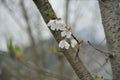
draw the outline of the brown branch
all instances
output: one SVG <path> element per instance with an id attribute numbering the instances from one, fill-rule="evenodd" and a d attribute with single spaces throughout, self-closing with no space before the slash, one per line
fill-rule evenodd
<path id="1" fill-rule="evenodd" d="M 79 78 L 81 80 L 94 80 L 90 73 L 88 71 L 85 67 L 83 63 L 79 58 L 79 57 L 76 58 L 74 54 L 76 52 L 72 49 L 74 48 L 69 48 L 68 50 L 64 49 L 62 49 L 63 52 L 68 61 L 71 65 L 75 72 Z M 41 14 L 43 18 L 46 23 L 46 25 L 49 21 L 50 19 L 51 21 L 51 17 L 47 14 L 49 14 L 49 9 L 50 11 L 51 9 L 54 14 L 53 18 L 56 19 L 57 18 L 50 4 L 48 1 L 49 0 L 33 0 Z M 51 32 L 58 43 L 59 42 L 61 41 L 59 40 L 62 40 L 60 33 L 60 31 L 52 31 L 51 29 Z"/>

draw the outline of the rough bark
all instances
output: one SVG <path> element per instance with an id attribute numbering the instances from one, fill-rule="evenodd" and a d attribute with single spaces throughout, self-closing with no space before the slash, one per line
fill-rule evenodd
<path id="1" fill-rule="evenodd" d="M 75 72 L 79 78 L 81 80 L 93 80 L 93 78 L 86 68 L 85 67 L 83 63 L 79 58 L 75 58 L 75 51 L 71 48 L 67 50 L 62 49 L 64 50 L 62 50 L 69 63 L 70 63 Z M 47 1 L 49 0 L 33 0 L 41 14 L 45 22 L 47 23 L 50 22 L 48 21 L 52 19 L 51 18 L 48 14 L 50 9 L 51 10 L 52 10 L 54 14 L 54 17 L 52 18 L 56 19 L 57 18 L 49 2 Z M 53 35 L 57 42 L 58 42 L 62 39 L 60 35 L 60 31 L 51 31 Z"/>
<path id="2" fill-rule="evenodd" d="M 104 28 L 107 41 L 107 44 L 108 50 L 110 53 L 111 54 L 115 56 L 112 58 L 110 58 L 112 68 L 113 74 L 113 80 L 120 80 L 120 0 L 101 0 L 101 1 L 99 0 L 100 10 L 101 8 L 102 21 Z"/>

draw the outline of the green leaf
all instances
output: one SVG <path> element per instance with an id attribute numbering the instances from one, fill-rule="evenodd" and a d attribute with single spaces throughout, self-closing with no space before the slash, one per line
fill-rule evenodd
<path id="1" fill-rule="evenodd" d="M 58 51 L 56 47 L 55 46 L 51 46 L 47 49 L 50 51 L 53 53 L 54 53 L 60 56 L 64 56 L 64 54 L 62 52 Z"/>
<path id="2" fill-rule="evenodd" d="M 22 50 L 17 46 L 16 45 L 14 51 L 15 49 L 15 55 L 17 59 L 21 59 L 23 55 Z"/>
<path id="3" fill-rule="evenodd" d="M 52 10 L 50 9 L 49 8 L 48 14 L 50 18 L 54 18 L 54 14 Z"/>
<path id="4" fill-rule="evenodd" d="M 61 20 L 61 18 L 57 18 L 57 20 Z"/>
<path id="5" fill-rule="evenodd" d="M 9 55 L 12 57 L 16 56 L 15 55 L 15 53 L 13 43 L 11 38 L 7 43 L 7 47 Z"/>
<path id="6" fill-rule="evenodd" d="M 101 77 L 97 75 L 95 77 L 96 80 L 103 80 L 103 77 Z"/>
<path id="7" fill-rule="evenodd" d="M 14 46 L 11 38 L 7 43 L 7 47 L 9 55 L 13 58 L 21 59 L 19 58 L 21 58 L 23 54 L 21 50 L 18 46 Z"/>
<path id="8" fill-rule="evenodd" d="M 56 53 L 57 51 L 56 47 L 55 46 L 51 46 L 47 49 L 53 53 Z"/>

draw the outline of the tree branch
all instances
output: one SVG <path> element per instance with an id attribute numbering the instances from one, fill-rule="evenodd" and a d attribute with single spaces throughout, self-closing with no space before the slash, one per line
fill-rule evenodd
<path id="1" fill-rule="evenodd" d="M 93 78 L 86 68 L 85 67 L 83 63 L 79 58 L 78 56 L 76 59 L 75 54 L 76 52 L 72 49 L 74 48 L 69 48 L 68 50 L 64 49 L 62 49 L 63 52 L 68 61 L 71 65 L 75 72 L 79 78 L 81 80 L 93 80 Z M 38 9 L 42 15 L 43 18 L 46 23 L 46 25 L 49 21 L 50 19 L 51 21 L 51 16 L 50 18 L 48 14 L 49 12 L 50 9 L 54 14 L 53 20 L 54 19 L 56 19 L 57 18 L 49 2 L 47 1 L 49 0 L 33 0 L 36 5 Z M 53 35 L 57 42 L 61 42 L 59 41 L 62 40 L 61 36 L 60 35 L 60 31 L 51 31 Z"/>
<path id="2" fill-rule="evenodd" d="M 119 77 L 120 73 L 120 68 L 119 70 L 120 66 L 120 3 L 119 5 L 120 1 L 120 0 L 105 0 L 107 1 L 103 0 L 99 0 L 100 9 L 101 9 L 102 22 L 104 27 L 105 33 L 107 44 L 108 50 L 110 53 L 111 54 L 115 57 L 114 58 L 110 58 L 112 68 L 113 74 L 113 80 L 120 80 L 120 75 Z"/>

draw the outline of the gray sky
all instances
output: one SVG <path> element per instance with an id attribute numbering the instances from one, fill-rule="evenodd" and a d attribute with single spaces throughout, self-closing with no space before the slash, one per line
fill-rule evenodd
<path id="1" fill-rule="evenodd" d="M 103 40 L 104 38 L 104 34 L 103 27 L 101 23 L 101 21 L 99 7 L 97 0 L 71 0 L 70 7 L 71 9 L 69 13 L 70 17 L 69 18 L 69 25 L 73 25 L 71 24 L 76 20 L 74 20 L 76 16 L 75 13 L 78 13 L 79 16 L 78 17 L 77 15 L 78 19 L 76 23 L 76 26 L 72 26 L 75 27 L 74 32 L 77 36 L 78 33 L 80 35 L 77 37 L 81 37 L 86 40 L 92 40 L 89 38 L 89 34 L 90 36 L 94 34 L 95 34 L 94 36 L 95 40 L 93 40 L 98 42 Z M 64 8 L 65 2 L 65 0 L 48 0 L 51 2 L 52 6 L 57 14 L 57 16 L 64 18 L 64 12 L 65 6 Z"/>
<path id="2" fill-rule="evenodd" d="M 94 42 L 95 41 L 99 43 L 100 42 L 104 39 L 104 33 L 103 28 L 101 22 L 99 10 L 99 8 L 98 4 L 96 0 L 77 0 L 77 4 L 74 0 L 72 0 L 70 4 L 69 21 L 69 25 L 72 25 L 75 20 L 76 14 L 75 16 L 76 11 L 78 13 L 77 18 L 78 16 L 78 20 L 76 22 L 76 26 L 73 26 L 74 30 L 73 33 L 79 38 L 81 38 L 87 41 L 89 40 Z M 22 30 L 21 29 L 19 25 L 16 22 L 11 16 L 8 12 L 8 10 L 2 5 L 0 5 L 0 13 L 1 11 L 0 18 L 0 25 L 1 23 L 0 30 L 0 50 L 6 50 L 6 37 L 9 38 L 11 37 L 14 38 L 15 44 L 24 45 L 22 46 L 27 46 L 29 43 L 29 38 L 26 32 Z M 49 0 L 58 17 L 60 17 L 64 19 L 65 1 L 66 0 Z M 43 38 L 48 39 L 51 35 L 47 27 L 42 27 L 44 28 L 40 30 L 42 31 L 44 35 L 43 36 L 42 34 Z M 26 6 L 28 6 L 32 9 L 36 9 L 37 10 L 35 6 L 32 1 L 33 0 L 26 0 Z M 25 24 L 21 17 L 20 22 L 22 23 L 22 27 L 23 29 L 27 28 L 25 26 Z M 18 17 L 22 15 L 18 14 L 20 12 L 14 13 L 16 14 L 14 15 Z M 43 26 L 47 26 L 46 25 L 42 20 Z M 93 39 L 94 38 L 94 40 L 90 40 Z M 33 14 L 35 13 L 30 13 Z M 91 38 L 92 36 L 93 38 Z M 29 6 L 30 5 L 32 6 Z"/>

